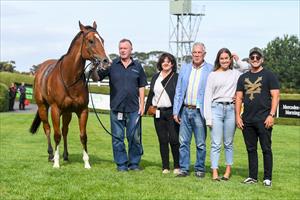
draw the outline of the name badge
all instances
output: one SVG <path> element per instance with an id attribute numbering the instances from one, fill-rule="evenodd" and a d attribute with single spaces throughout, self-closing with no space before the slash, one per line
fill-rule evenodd
<path id="1" fill-rule="evenodd" d="M 158 118 L 160 118 L 160 110 L 158 109 L 156 109 L 155 117 Z"/>
<path id="2" fill-rule="evenodd" d="M 123 120 L 123 113 L 118 112 L 117 117 L 118 120 Z"/>

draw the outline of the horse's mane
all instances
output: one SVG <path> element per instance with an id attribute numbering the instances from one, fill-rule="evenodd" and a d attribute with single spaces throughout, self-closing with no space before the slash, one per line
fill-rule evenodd
<path id="1" fill-rule="evenodd" d="M 81 31 L 77 33 L 77 34 L 73 39 L 66 54 L 62 55 L 58 61 L 61 61 L 64 57 L 64 56 L 68 55 L 72 48 L 75 42 L 80 36 L 83 32 Z M 91 26 L 87 25 L 88 26 L 84 26 L 88 31 L 90 30 L 96 32 L 96 29 Z"/>

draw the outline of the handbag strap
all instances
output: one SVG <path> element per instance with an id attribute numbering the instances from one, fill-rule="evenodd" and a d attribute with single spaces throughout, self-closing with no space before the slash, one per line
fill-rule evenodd
<path id="1" fill-rule="evenodd" d="M 173 75 L 174 75 L 174 71 L 168 80 L 161 93 L 158 99 L 157 104 L 158 105 L 159 100 L 160 100 L 162 95 L 165 90 L 165 89 Z"/>

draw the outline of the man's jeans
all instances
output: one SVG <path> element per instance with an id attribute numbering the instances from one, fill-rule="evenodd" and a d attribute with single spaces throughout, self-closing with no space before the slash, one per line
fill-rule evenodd
<path id="1" fill-rule="evenodd" d="M 226 165 L 232 165 L 233 163 L 233 142 L 236 124 L 235 126 L 235 115 L 234 104 L 225 104 L 213 102 L 212 105 L 212 118 L 211 141 L 211 155 L 210 153 L 211 161 L 211 168 L 214 169 L 218 169 L 218 162 L 219 160 L 222 143 L 222 137 L 223 139 L 224 147 L 225 151 L 225 155 Z"/>
<path id="2" fill-rule="evenodd" d="M 206 145 L 205 143 L 206 137 L 206 127 L 205 122 L 203 118 L 200 113 L 200 109 L 191 109 L 184 107 L 181 117 L 180 131 L 179 136 L 180 147 L 179 151 L 180 155 L 180 167 L 181 171 L 188 172 L 190 163 L 190 145 L 192 137 L 192 133 L 194 132 L 195 141 L 196 145 L 196 162 L 194 167 L 196 172 L 198 171 L 205 172 Z"/>
<path id="3" fill-rule="evenodd" d="M 141 159 L 143 152 L 141 140 L 141 130 L 140 123 L 138 120 L 139 116 L 138 112 L 124 113 L 122 120 L 118 120 L 118 112 L 112 111 L 110 113 L 111 126 L 112 136 L 113 134 L 112 140 L 114 160 L 119 170 L 126 170 L 128 167 L 132 169 L 137 168 Z M 126 135 L 128 143 L 128 157 L 126 150 L 124 141 L 125 133 L 125 127 L 126 129 Z"/>

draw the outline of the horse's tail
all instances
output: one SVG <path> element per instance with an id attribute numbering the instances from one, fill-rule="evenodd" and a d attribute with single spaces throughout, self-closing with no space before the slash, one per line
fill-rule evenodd
<path id="1" fill-rule="evenodd" d="M 37 112 L 31 126 L 29 131 L 33 134 L 35 134 L 37 130 L 41 123 L 41 119 L 38 112 Z"/>

